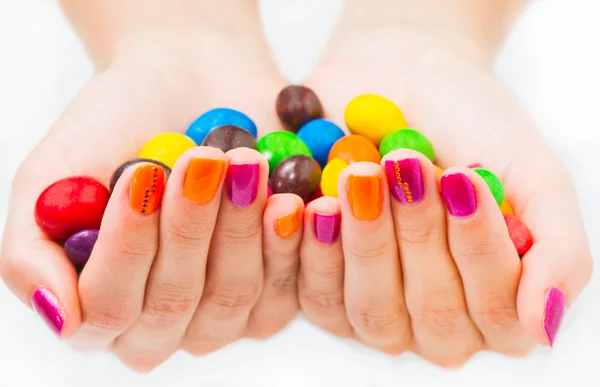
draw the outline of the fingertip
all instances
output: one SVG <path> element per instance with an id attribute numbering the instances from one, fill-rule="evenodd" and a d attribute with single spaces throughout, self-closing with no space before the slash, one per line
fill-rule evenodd
<path id="1" fill-rule="evenodd" d="M 297 231 L 301 228 L 304 210 L 304 204 L 301 198 L 294 194 L 275 194 L 267 200 L 264 216 L 265 229 L 272 229 L 277 237 L 282 239 L 286 239 L 298 234 Z"/>

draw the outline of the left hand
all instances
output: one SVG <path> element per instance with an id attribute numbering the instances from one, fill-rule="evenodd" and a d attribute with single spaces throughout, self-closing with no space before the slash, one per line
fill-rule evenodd
<path id="1" fill-rule="evenodd" d="M 401 150 L 388 154 L 380 165 L 359 162 L 345 169 L 338 184 L 339 200 L 325 197 L 310 203 L 306 210 L 299 282 L 299 297 L 304 314 L 318 325 L 339 336 L 352 337 L 376 349 L 394 354 L 409 350 L 438 365 L 449 367 L 461 366 L 477 351 L 490 350 L 513 356 L 526 355 L 535 344 L 552 345 L 565 310 L 585 287 L 591 274 L 592 262 L 574 191 L 565 168 L 538 133 L 511 94 L 489 72 L 471 42 L 461 37 L 439 36 L 435 30 L 405 27 L 337 36 L 322 63 L 306 83 L 319 95 L 331 119 L 342 126 L 345 105 L 358 94 L 373 93 L 389 98 L 402 108 L 411 126 L 429 137 L 437 150 L 436 163 L 445 168 L 440 190 L 432 162 L 415 151 Z M 509 237 L 504 219 L 485 182 L 465 165 L 478 161 L 505 181 L 508 198 L 518 216 L 531 228 L 535 241 L 533 248 L 520 260 Z M 404 192 L 395 188 L 394 162 L 398 162 L 412 192 L 413 202 L 407 205 Z M 335 215 L 341 214 L 340 238 L 336 238 Z M 386 180 L 386 167 L 393 169 Z M 370 201 L 360 198 L 370 194 Z"/>

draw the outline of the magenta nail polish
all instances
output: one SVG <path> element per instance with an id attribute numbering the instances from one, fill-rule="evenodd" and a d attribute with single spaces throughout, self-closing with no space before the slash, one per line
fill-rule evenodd
<path id="1" fill-rule="evenodd" d="M 340 214 L 322 214 L 314 213 L 313 220 L 313 224 L 315 236 L 318 241 L 324 244 L 331 244 L 338 238 L 340 229 L 341 218 Z"/>
<path id="2" fill-rule="evenodd" d="M 386 175 L 392 196 L 401 203 L 406 204 L 416 203 L 422 200 L 424 193 L 424 180 L 420 161 L 415 158 L 411 158 L 397 161 L 387 160 L 385 164 Z"/>
<path id="3" fill-rule="evenodd" d="M 252 204 L 256 198 L 258 189 L 259 177 L 259 164 L 233 164 L 229 166 L 226 177 L 228 197 L 233 204 L 239 207 L 243 207 Z"/>
<path id="4" fill-rule="evenodd" d="M 475 213 L 477 209 L 477 199 L 474 186 L 468 178 L 467 176 L 461 173 L 453 173 L 455 174 L 444 175 L 441 179 L 441 193 L 450 214 L 457 217 L 466 217 Z"/>
<path id="5" fill-rule="evenodd" d="M 552 347 L 557 334 L 560 328 L 566 309 L 567 300 L 562 291 L 557 288 L 552 288 L 549 293 L 546 303 L 545 310 L 544 325 L 544 329 L 550 343 Z"/>
<path id="6" fill-rule="evenodd" d="M 57 335 L 60 335 L 64 322 L 64 314 L 55 295 L 47 288 L 38 288 L 34 293 L 31 299 L 32 306 L 35 311 Z"/>

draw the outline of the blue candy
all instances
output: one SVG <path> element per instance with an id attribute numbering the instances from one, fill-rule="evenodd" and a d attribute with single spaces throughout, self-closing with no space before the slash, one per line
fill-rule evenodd
<path id="1" fill-rule="evenodd" d="M 243 113 L 229 108 L 215 108 L 203 114 L 190 125 L 185 134 L 192 139 L 196 144 L 201 145 L 205 138 L 211 130 L 224 125 L 234 125 L 242 128 L 248 131 L 256 138 L 257 136 L 257 128 L 254 122 L 247 116 Z"/>
<path id="2" fill-rule="evenodd" d="M 311 152 L 315 160 L 323 167 L 327 164 L 328 155 L 332 147 L 336 141 L 345 136 L 344 132 L 337 125 L 330 121 L 325 119 L 315 119 L 305 124 L 298 132 L 297 135 L 307 146 Z"/>

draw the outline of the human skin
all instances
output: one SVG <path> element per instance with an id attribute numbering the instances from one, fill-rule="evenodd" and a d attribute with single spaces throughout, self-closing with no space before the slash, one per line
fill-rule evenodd
<path id="1" fill-rule="evenodd" d="M 142 145 L 155 135 L 167 131 L 183 132 L 197 116 L 215 106 L 238 108 L 253 118 L 262 133 L 280 128 L 274 108 L 275 97 L 286 84 L 277 72 L 263 38 L 255 2 L 222 2 L 172 1 L 149 2 L 141 1 L 62 1 L 67 17 L 78 30 L 98 70 L 53 127 L 23 163 L 15 177 L 11 205 L 2 248 L 1 274 L 9 287 L 26 304 L 38 311 L 56 333 L 76 349 L 110 349 L 132 368 L 145 373 L 165 360 L 179 348 L 196 355 L 206 354 L 243 337 L 267 338 L 281 329 L 298 314 L 296 283 L 301 224 L 294 232 L 287 221 L 286 239 L 276 235 L 277 220 L 304 208 L 300 199 L 290 194 L 266 199 L 267 162 L 258 152 L 240 148 L 225 154 L 214 148 L 194 148 L 180 157 L 166 185 L 161 205 L 150 215 L 141 214 L 129 204 L 139 197 L 133 181 L 144 180 L 137 167 L 125 170 L 111 197 L 94 251 L 79 277 L 58 244 L 48 239 L 35 223 L 33 215 L 36 199 L 46 186 L 62 178 L 78 175 L 92 176 L 108 186 L 113 171 L 124 161 L 137 157 Z M 228 172 L 237 164 L 258 164 L 258 193 L 251 205 L 239 208 L 228 196 Z M 185 197 L 184 185 L 193 159 L 208 159 L 224 168 L 217 177 L 213 199 L 201 204 L 194 201 L 207 195 L 199 191 Z"/>
<path id="2" fill-rule="evenodd" d="M 356 95 L 372 92 L 389 98 L 403 109 L 409 125 L 429 136 L 436 150 L 436 164 L 445 169 L 440 190 L 432 163 L 417 152 L 402 149 L 388 154 L 379 167 L 371 163 L 355 163 L 344 171 L 338 184 L 339 200 L 324 197 L 309 204 L 305 213 L 305 225 L 313 224 L 313 214 L 341 214 L 341 238 L 329 244 L 319 242 L 311 228 L 306 226 L 301 249 L 300 300 L 303 313 L 316 324 L 340 336 L 354 338 L 378 350 L 394 354 L 410 350 L 442 367 L 457 368 L 479 350 L 490 350 L 513 356 L 526 355 L 535 344 L 552 345 L 567 305 L 572 303 L 588 282 L 593 265 L 570 175 L 508 89 L 491 73 L 494 56 L 524 2 L 508 1 L 481 2 L 468 0 L 399 2 L 350 0 L 322 60 L 306 82 L 320 97 L 329 118 L 343 125 L 345 105 Z M 477 162 L 494 172 L 504 181 L 508 199 L 517 214 L 530 228 L 536 243 L 520 261 L 508 235 L 504 220 L 484 181 L 466 165 Z M 381 211 L 376 220 L 359 220 L 349 187 L 352 175 L 379 178 Z M 423 199 L 407 204 L 393 198 L 387 187 L 396 185 L 393 162 L 422 171 Z M 386 180 L 385 161 L 392 161 L 392 179 Z M 373 193 L 373 189 L 363 183 L 361 190 Z"/>

